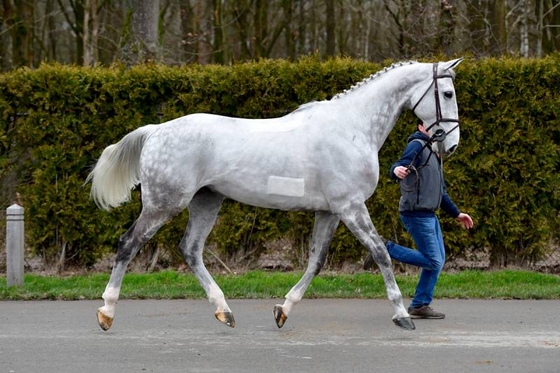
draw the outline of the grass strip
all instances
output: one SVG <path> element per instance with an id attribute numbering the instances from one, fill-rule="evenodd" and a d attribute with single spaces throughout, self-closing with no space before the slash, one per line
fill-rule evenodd
<path id="1" fill-rule="evenodd" d="M 560 276 L 529 271 L 516 270 L 486 271 L 467 270 L 456 273 L 442 273 L 436 288 L 435 298 L 518 299 L 560 299 Z M 26 274 L 23 286 L 7 286 L 5 276 L 0 277 L 0 300 L 71 300 L 100 299 L 109 278 L 109 274 L 97 274 L 62 277 Z M 193 274 L 173 271 L 163 271 L 154 273 L 140 274 L 130 273 L 124 276 L 120 299 L 202 299 L 206 296 Z M 250 271 L 239 275 L 214 275 L 215 279 L 228 299 L 252 299 L 281 298 L 301 279 L 302 272 L 280 272 Z M 387 298 L 382 275 L 365 273 L 354 274 L 321 274 L 313 280 L 304 297 L 308 298 Z M 417 275 L 396 276 L 402 294 L 406 298 L 412 297 L 418 279 Z"/>

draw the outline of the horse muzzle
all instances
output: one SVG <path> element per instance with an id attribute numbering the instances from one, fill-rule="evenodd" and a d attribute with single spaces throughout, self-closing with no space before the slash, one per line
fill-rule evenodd
<path id="1" fill-rule="evenodd" d="M 433 134 L 431 138 L 432 143 L 436 143 L 434 151 L 435 150 L 440 154 L 445 157 L 447 157 L 454 153 L 457 148 L 458 143 L 448 137 L 454 130 L 458 129 L 459 125 L 458 124 L 448 132 L 440 128 L 436 130 Z"/>

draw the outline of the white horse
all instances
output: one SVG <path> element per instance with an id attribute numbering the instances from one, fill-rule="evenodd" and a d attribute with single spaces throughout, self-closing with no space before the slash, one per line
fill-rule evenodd
<path id="1" fill-rule="evenodd" d="M 285 210 L 308 210 L 316 212 L 308 266 L 302 278 L 288 293 L 283 304 L 274 306 L 273 315 L 279 328 L 283 326 L 293 306 L 300 301 L 313 278 L 319 273 L 325 261 L 330 241 L 341 220 L 371 254 L 381 271 L 389 299 L 394 309 L 393 322 L 406 330 L 415 328 L 404 306 L 401 293 L 395 280 L 389 255 L 371 220 L 365 202 L 374 193 L 379 179 L 378 152 L 404 109 L 409 108 L 438 136 L 437 149 L 443 156 L 452 154 L 459 143 L 458 112 L 453 82 L 453 70 L 463 59 L 431 64 L 412 62 L 393 64 L 329 100 L 309 103 L 282 117 L 271 119 L 241 119 L 208 114 L 192 114 L 158 125 L 146 125 L 128 134 L 117 143 L 106 147 L 86 182 L 92 181 L 91 196 L 100 208 L 108 210 L 129 200 L 131 188 L 141 183 L 142 211 L 135 223 L 119 240 L 117 253 L 110 279 L 103 294 L 104 304 L 97 312 L 98 323 L 103 330 L 108 330 L 112 324 L 123 278 L 128 264 L 141 248 L 167 221 L 188 207 L 189 219 L 186 232 L 179 245 L 179 249 L 205 291 L 209 301 L 216 307 L 215 318 L 233 328 L 235 324 L 233 314 L 221 290 L 205 267 L 202 254 L 207 237 L 214 225 L 224 197 L 255 206 Z"/>

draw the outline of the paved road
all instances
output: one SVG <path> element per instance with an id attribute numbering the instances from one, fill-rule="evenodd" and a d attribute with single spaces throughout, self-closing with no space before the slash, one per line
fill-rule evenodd
<path id="1" fill-rule="evenodd" d="M 270 373 L 315 372 L 359 373 L 364 372 L 393 372 L 454 373 L 471 372 L 560 373 L 560 332 L 559 319 L 560 301 L 472 300 L 438 300 L 434 306 L 447 314 L 446 320 L 416 320 L 416 331 L 405 331 L 395 327 L 391 321 L 392 310 L 387 300 L 314 300 L 304 299 L 292 312 L 283 329 L 277 329 L 272 316 L 272 309 L 277 300 L 230 300 L 237 321 L 234 330 L 214 321 L 213 307 L 204 300 L 176 300 L 120 301 L 112 329 L 105 333 L 96 325 L 95 312 L 101 301 L 54 301 L 0 302 L 0 372 L 50 373 L 129 372 L 264 372 Z"/>

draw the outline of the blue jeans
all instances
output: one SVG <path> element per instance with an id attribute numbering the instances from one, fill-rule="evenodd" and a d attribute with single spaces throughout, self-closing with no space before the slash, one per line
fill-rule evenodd
<path id="1" fill-rule="evenodd" d="M 422 268 L 419 281 L 416 288 L 415 294 L 410 306 L 417 307 L 428 305 L 432 302 L 434 290 L 440 273 L 445 262 L 445 251 L 442 234 L 438 218 L 434 215 L 429 217 L 413 217 L 401 215 L 401 219 L 406 229 L 413 239 L 416 245 L 417 250 L 401 246 L 391 241 L 387 241 L 387 248 L 391 258 L 395 259 L 401 262 Z"/>

